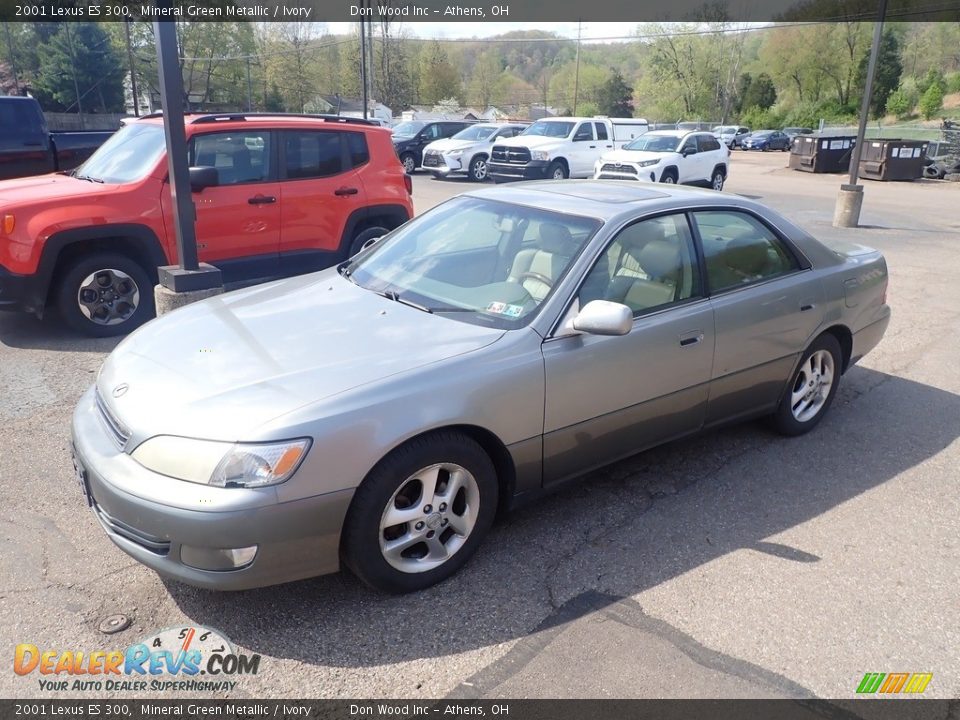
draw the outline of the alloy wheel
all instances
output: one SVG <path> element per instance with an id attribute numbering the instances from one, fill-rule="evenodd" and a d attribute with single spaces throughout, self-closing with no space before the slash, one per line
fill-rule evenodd
<path id="1" fill-rule="evenodd" d="M 828 350 L 818 350 L 810 355 L 799 370 L 791 392 L 791 411 L 794 418 L 799 422 L 806 422 L 816 417 L 828 399 L 834 380 L 835 369 L 833 355 Z"/>
<path id="2" fill-rule="evenodd" d="M 477 181 L 481 181 L 487 178 L 487 162 L 481 158 L 474 161 L 473 164 L 473 178 Z"/>
<path id="3" fill-rule="evenodd" d="M 140 301 L 139 286 L 129 275 L 119 270 L 110 268 L 94 271 L 81 282 L 77 295 L 77 300 L 80 311 L 90 321 L 99 325 L 116 325 L 129 319 L 136 311 Z"/>

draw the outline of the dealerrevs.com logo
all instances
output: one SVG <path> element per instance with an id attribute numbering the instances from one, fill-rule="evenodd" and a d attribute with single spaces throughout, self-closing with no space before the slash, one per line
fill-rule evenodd
<path id="1" fill-rule="evenodd" d="M 45 691 L 109 691 L 132 692 L 155 691 L 192 691 L 203 692 L 232 691 L 238 683 L 233 677 L 258 674 L 261 655 L 237 653 L 230 640 L 218 630 L 202 626 L 167 627 L 122 650 L 97 651 L 42 649 L 33 644 L 23 643 L 15 647 L 13 669 L 18 676 L 37 676 L 39 688 Z"/>
<path id="2" fill-rule="evenodd" d="M 866 673 L 855 691 L 859 694 L 873 694 L 877 693 L 884 694 L 923 694 L 933 677 L 933 673 Z"/>

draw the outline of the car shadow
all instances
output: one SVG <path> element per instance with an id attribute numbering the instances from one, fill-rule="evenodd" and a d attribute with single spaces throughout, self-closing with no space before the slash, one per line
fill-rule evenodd
<path id="1" fill-rule="evenodd" d="M 251 651 L 327 667 L 363 667 L 467 652 L 518 639 L 570 618 L 571 600 L 585 593 L 600 593 L 612 603 L 651 588 L 727 554 L 746 549 L 770 555 L 778 561 L 817 564 L 819 556 L 777 541 L 776 535 L 823 514 L 935 456 L 960 436 L 960 396 L 924 384 L 864 368 L 853 368 L 845 377 L 830 413 L 813 433 L 792 440 L 775 435 L 760 421 L 738 425 L 668 444 L 605 469 L 499 521 L 474 558 L 456 577 L 427 590 L 402 597 L 373 592 L 347 573 L 236 594 L 208 592 L 167 580 L 167 589 L 184 614 L 197 623 L 216 627 Z M 580 615 L 597 609 L 587 602 Z"/>
<path id="2" fill-rule="evenodd" d="M 61 352 L 92 352 L 109 353 L 124 337 L 96 338 L 82 336 L 66 326 L 54 312 L 47 313 L 41 320 L 28 313 L 0 312 L 0 344 L 13 348 L 33 350 L 47 350 Z"/>

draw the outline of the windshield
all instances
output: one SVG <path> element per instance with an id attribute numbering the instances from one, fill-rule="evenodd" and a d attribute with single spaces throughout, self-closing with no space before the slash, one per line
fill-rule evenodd
<path id="1" fill-rule="evenodd" d="M 681 139 L 674 136 L 646 134 L 641 136 L 623 147 L 627 150 L 633 150 L 653 152 L 675 152 Z"/>
<path id="2" fill-rule="evenodd" d="M 125 183 L 139 180 L 146 176 L 155 166 L 165 149 L 164 131 L 162 126 L 145 123 L 133 123 L 122 128 L 113 135 L 84 163 L 73 172 L 74 176 L 107 183 Z"/>
<path id="3" fill-rule="evenodd" d="M 755 131 L 751 134 L 753 138 L 764 138 L 772 135 L 772 131 L 766 130 L 768 131 Z"/>
<path id="4" fill-rule="evenodd" d="M 474 125 L 464 129 L 452 136 L 452 139 L 461 140 L 469 140 L 474 141 L 487 139 L 495 132 L 496 128 L 488 126 L 478 126 Z"/>
<path id="5" fill-rule="evenodd" d="M 341 267 L 340 271 L 362 287 L 437 314 L 446 314 L 459 321 L 512 330 L 527 324 L 558 285 L 571 264 L 601 225 L 599 220 L 471 197 L 456 197 L 417 218 Z"/>
<path id="6" fill-rule="evenodd" d="M 392 128 L 392 134 L 400 136 L 413 136 L 423 128 L 426 123 L 421 121 L 409 121 L 407 122 L 403 122 Z"/>
<path id="7" fill-rule="evenodd" d="M 555 122 L 537 121 L 527 128 L 521 135 L 545 136 L 548 137 L 565 138 L 569 135 L 573 127 L 574 123 L 570 122 Z"/>

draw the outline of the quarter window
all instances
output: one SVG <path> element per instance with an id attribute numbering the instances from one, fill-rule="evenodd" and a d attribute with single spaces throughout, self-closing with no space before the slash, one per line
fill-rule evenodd
<path id="1" fill-rule="evenodd" d="M 344 172 L 340 131 L 324 131 L 296 132 L 290 131 L 284 133 L 285 166 L 287 179 L 300 179 L 332 176 Z"/>
<path id="2" fill-rule="evenodd" d="M 370 157 L 365 134 L 357 132 L 347 132 L 343 134 L 347 140 L 348 149 L 351 161 L 352 167 L 356 168 L 368 162 Z"/>
<path id="3" fill-rule="evenodd" d="M 799 266 L 793 255 L 773 232 L 757 219 L 745 213 L 729 211 L 700 211 L 693 214 L 702 243 L 709 285 L 712 293 L 738 287 L 796 270 Z"/>
<path id="4" fill-rule="evenodd" d="M 602 299 L 622 303 L 630 307 L 635 316 L 701 295 L 701 287 L 692 238 L 686 219 L 683 215 L 671 215 L 634 223 L 621 231 L 611 242 L 585 280 L 579 296 L 581 307 L 591 300 Z"/>
<path id="5" fill-rule="evenodd" d="M 195 166 L 215 167 L 218 171 L 218 185 L 229 185 L 260 182 L 268 179 L 271 175 L 270 162 L 270 131 L 233 132 L 203 134 L 196 136 L 191 140 L 189 148 L 189 165 Z"/>

